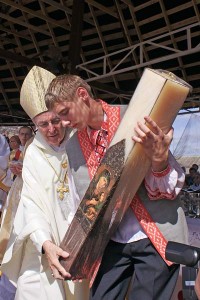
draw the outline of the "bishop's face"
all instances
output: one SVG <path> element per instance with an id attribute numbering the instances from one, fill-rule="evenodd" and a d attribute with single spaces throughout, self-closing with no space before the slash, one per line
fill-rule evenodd
<path id="1" fill-rule="evenodd" d="M 62 125 L 61 119 L 53 112 L 44 112 L 34 118 L 34 121 L 39 131 L 43 136 L 49 145 L 58 146 L 59 146 L 63 139 L 64 139 L 65 133 L 65 129 Z"/>

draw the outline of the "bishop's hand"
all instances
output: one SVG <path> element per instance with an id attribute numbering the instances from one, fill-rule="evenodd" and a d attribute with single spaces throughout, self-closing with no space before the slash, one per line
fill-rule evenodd
<path id="1" fill-rule="evenodd" d="M 136 135 L 132 137 L 134 141 L 141 144 L 147 156 L 151 160 L 152 166 L 153 171 L 158 172 L 160 172 L 164 170 L 168 165 L 168 157 L 170 144 L 172 140 L 173 136 L 173 129 L 171 128 L 169 132 L 165 135 L 164 133 L 150 117 L 144 117 L 144 118 L 146 122 L 145 124 L 138 122 L 136 127 L 135 128 Z"/>
<path id="2" fill-rule="evenodd" d="M 45 241 L 43 244 L 43 249 L 47 258 L 49 266 L 52 272 L 52 276 L 56 279 L 64 280 L 68 279 L 70 280 L 71 279 L 71 275 L 66 271 L 60 263 L 59 261 L 59 257 L 62 257 L 66 259 L 69 255 L 70 254 L 65 251 L 64 251 L 59 247 L 50 241 Z"/>

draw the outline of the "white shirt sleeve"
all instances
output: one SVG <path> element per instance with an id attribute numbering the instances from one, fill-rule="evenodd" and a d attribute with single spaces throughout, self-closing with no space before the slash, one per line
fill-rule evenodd
<path id="1" fill-rule="evenodd" d="M 145 184 L 148 194 L 149 198 L 152 200 L 162 199 L 162 198 L 166 199 L 170 199 L 172 200 L 176 198 L 183 186 L 185 178 L 185 175 L 181 167 L 174 158 L 171 153 L 169 153 L 168 166 L 164 171 L 160 172 L 154 172 L 150 169 L 145 178 Z"/>

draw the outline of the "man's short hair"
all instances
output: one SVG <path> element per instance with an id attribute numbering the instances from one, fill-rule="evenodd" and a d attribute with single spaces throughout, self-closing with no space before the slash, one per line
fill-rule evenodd
<path id="1" fill-rule="evenodd" d="M 46 105 L 48 109 L 52 109 L 56 103 L 68 101 L 68 102 L 75 101 L 75 94 L 78 88 L 81 87 L 85 88 L 90 96 L 93 97 L 92 93 L 91 88 L 82 78 L 76 75 L 64 74 L 66 75 L 62 75 L 58 76 L 54 79 L 53 79 L 48 88 L 46 93 L 45 98 Z"/>
<path id="2" fill-rule="evenodd" d="M 193 165 L 192 163 L 192 168 L 196 168 L 194 169 L 198 170 L 198 165 L 194 163 Z"/>
<path id="3" fill-rule="evenodd" d="M 31 128 L 32 127 L 26 126 L 22 126 L 21 128 L 20 126 L 19 133 L 20 135 L 20 131 L 25 128 L 26 129 L 28 129 L 29 130 L 31 135 L 33 134 L 33 132 Z"/>
<path id="4" fill-rule="evenodd" d="M 198 172 L 197 171 L 194 167 L 190 167 L 189 170 L 189 172 L 192 171 Z"/>

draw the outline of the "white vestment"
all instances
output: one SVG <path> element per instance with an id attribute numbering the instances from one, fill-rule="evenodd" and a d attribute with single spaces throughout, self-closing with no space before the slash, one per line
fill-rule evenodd
<path id="1" fill-rule="evenodd" d="M 59 246 L 63 238 L 77 208 L 79 203 L 74 203 L 67 192 L 64 201 L 65 205 L 58 197 L 57 188 L 64 177 L 66 170 L 62 167 L 62 163 L 66 162 L 67 157 L 64 146 L 61 151 L 56 152 L 46 143 L 40 133 L 37 133 L 34 140 L 27 150 L 23 165 L 22 177 L 24 182 L 20 201 L 14 222 L 14 226 L 2 264 L 2 271 L 7 275 L 11 282 L 17 286 L 16 300 L 61 300 L 65 299 L 69 300 L 73 299 L 80 300 L 88 299 L 88 291 L 86 282 L 80 283 L 74 283 L 70 281 L 64 282 L 53 278 L 45 256 L 42 252 L 42 245 L 46 240 L 50 240 Z"/>

